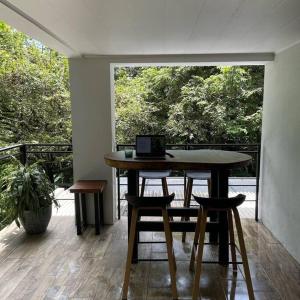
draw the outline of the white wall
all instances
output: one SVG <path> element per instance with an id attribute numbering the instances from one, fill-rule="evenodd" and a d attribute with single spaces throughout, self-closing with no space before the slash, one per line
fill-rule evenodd
<path id="1" fill-rule="evenodd" d="M 104 154 L 112 151 L 114 143 L 113 116 L 112 110 L 114 107 L 112 92 L 113 84 L 111 68 L 117 65 L 187 65 L 234 65 L 262 63 L 273 60 L 274 54 L 268 54 L 259 53 L 250 54 L 242 54 L 183 55 L 167 55 L 103 56 L 95 56 L 75 58 L 69 58 L 72 108 L 73 140 L 74 164 L 74 180 L 85 179 L 106 179 L 108 182 L 108 187 L 104 195 L 105 199 L 104 203 L 105 209 L 104 213 L 106 223 L 112 224 L 115 218 L 116 199 L 115 194 L 113 170 L 105 165 L 103 158 Z M 93 210 L 91 205 L 88 211 L 89 222 L 93 224 Z"/>
<path id="2" fill-rule="evenodd" d="M 263 222 L 295 258 L 300 262 L 300 240 L 299 236 L 300 232 L 300 43 L 276 55 L 275 61 L 267 64 L 265 72 L 265 88 L 263 114 L 262 137 L 262 158 L 260 194 L 261 204 L 261 217 Z"/>
<path id="3" fill-rule="evenodd" d="M 105 223 L 111 224 L 114 222 L 115 210 L 115 201 L 113 185 L 113 170 L 104 164 L 104 154 L 112 151 L 113 144 L 112 117 L 111 113 L 113 104 L 111 100 L 111 96 L 110 63 L 105 59 L 95 59 L 73 58 L 69 60 L 70 66 L 70 79 L 71 89 L 72 111 L 73 142 L 74 164 L 74 180 L 85 179 L 104 179 L 108 181 L 108 186 L 104 195 L 104 207 Z M 88 212 L 89 222 L 93 224 L 93 210 L 89 208 Z"/>

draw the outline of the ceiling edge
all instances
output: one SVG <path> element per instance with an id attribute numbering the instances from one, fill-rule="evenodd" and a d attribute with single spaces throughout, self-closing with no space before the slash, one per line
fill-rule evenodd
<path id="1" fill-rule="evenodd" d="M 6 0 L 0 0 L 0 4 L 4 6 L 14 14 L 15 14 L 14 18 L 9 17 L 5 20 L 8 24 L 25 33 L 29 35 L 30 37 L 38 40 L 47 46 L 56 50 L 68 56 L 77 56 L 79 55 L 76 50 L 72 48 L 69 44 L 47 28 L 36 20 L 14 5 Z M 16 16 L 26 22 L 28 26 L 25 28 L 20 29 L 17 24 L 13 24 L 15 23 Z M 36 34 L 32 33 L 32 26 L 44 33 L 42 38 Z M 56 44 L 58 43 L 59 45 L 53 45 L 54 40 Z M 45 41 L 45 37 L 49 37 L 46 39 Z"/>
<path id="2" fill-rule="evenodd" d="M 162 65 L 176 65 L 180 64 L 191 65 L 198 65 L 235 64 L 264 64 L 271 61 L 274 61 L 275 57 L 275 53 L 224 53 L 222 54 L 175 54 L 153 55 L 106 55 L 84 54 L 83 53 L 82 58 L 96 58 L 110 61 L 110 63 L 129 65 L 131 64 Z"/>

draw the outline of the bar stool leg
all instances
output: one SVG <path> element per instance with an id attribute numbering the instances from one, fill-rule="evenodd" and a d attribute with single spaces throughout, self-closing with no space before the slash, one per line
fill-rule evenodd
<path id="1" fill-rule="evenodd" d="M 128 243 L 128 251 L 127 256 L 125 273 L 122 291 L 122 298 L 123 300 L 127 299 L 129 281 L 130 277 L 130 273 L 131 265 L 133 254 L 134 243 L 136 231 L 136 225 L 138 216 L 137 209 L 133 207 L 132 212 L 130 228 L 130 233 Z"/>
<path id="2" fill-rule="evenodd" d="M 234 232 L 233 225 L 232 214 L 231 210 L 229 210 L 227 211 L 228 219 L 228 224 L 229 230 L 230 242 L 231 256 L 233 264 L 233 271 L 236 272 L 237 272 L 237 265 L 235 243 Z"/>
<path id="3" fill-rule="evenodd" d="M 80 193 L 81 199 L 82 212 L 83 218 L 83 222 L 85 228 L 87 225 L 87 210 L 86 201 L 86 197 L 85 193 Z"/>
<path id="4" fill-rule="evenodd" d="M 172 295 L 173 299 L 178 299 L 177 289 L 176 280 L 176 272 L 175 259 L 172 246 L 172 234 L 170 228 L 169 219 L 167 211 L 164 207 L 162 210 L 163 221 L 166 240 L 167 249 L 169 266 L 170 275 L 171 279 L 171 283 Z"/>
<path id="5" fill-rule="evenodd" d="M 248 293 L 249 298 L 250 300 L 254 300 L 255 299 L 253 289 L 252 282 L 250 274 L 249 266 L 247 256 L 245 245 L 244 241 L 242 228 L 240 219 L 238 211 L 236 208 L 231 209 L 233 210 L 235 221 L 237 232 L 238 237 L 239 241 L 240 249 L 243 265 Z"/>
<path id="6" fill-rule="evenodd" d="M 162 181 L 163 195 L 163 196 L 167 196 L 169 195 L 167 183 L 167 179 L 165 177 L 161 179 Z"/>
<path id="7" fill-rule="evenodd" d="M 193 180 L 192 178 L 188 178 L 187 188 L 186 191 L 184 203 L 184 207 L 190 207 L 191 196 L 192 194 Z M 182 235 L 182 242 L 185 243 L 186 239 L 186 232 L 183 232 Z M 180 220 L 185 221 L 183 220 L 188 221 L 189 219 L 189 217 L 182 217 L 183 218 Z"/>
<path id="8" fill-rule="evenodd" d="M 99 235 L 100 234 L 100 230 L 99 213 L 99 208 L 98 193 L 94 193 L 94 204 L 95 220 L 95 229 L 96 235 Z"/>
<path id="9" fill-rule="evenodd" d="M 200 279 L 202 263 L 203 250 L 204 246 L 205 233 L 207 218 L 207 211 L 206 209 L 202 209 L 201 219 L 200 232 L 198 248 L 197 254 L 196 265 L 196 269 L 194 279 L 193 289 L 192 294 L 192 298 L 193 300 L 197 300 L 198 299 L 200 287 L 199 288 L 200 283 Z"/>
<path id="10" fill-rule="evenodd" d="M 146 179 L 144 178 L 142 178 L 141 192 L 140 197 L 143 197 L 144 195 L 145 187 L 146 183 Z"/>
<path id="11" fill-rule="evenodd" d="M 200 227 L 202 219 L 202 208 L 200 207 L 198 211 L 198 215 L 197 220 L 195 231 L 194 240 L 193 242 L 191 256 L 189 269 L 191 270 L 189 271 L 194 271 L 195 256 L 199 239 L 200 229 Z"/>
<path id="12" fill-rule="evenodd" d="M 208 193 L 210 199 L 211 197 L 211 178 L 208 178 L 207 181 L 208 189 Z"/>

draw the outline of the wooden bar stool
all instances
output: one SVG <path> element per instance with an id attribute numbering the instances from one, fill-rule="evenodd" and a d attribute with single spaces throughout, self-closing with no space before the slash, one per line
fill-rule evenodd
<path id="1" fill-rule="evenodd" d="M 190 207 L 193 185 L 194 180 L 207 180 L 208 190 L 208 194 L 210 198 L 211 194 L 211 173 L 209 172 L 189 171 L 186 172 L 186 176 L 188 179 L 184 197 L 184 207 Z M 186 232 L 182 232 L 182 242 L 184 243 L 186 240 Z M 183 221 L 185 220 L 188 221 L 190 217 L 188 217 L 180 219 Z"/>
<path id="2" fill-rule="evenodd" d="M 173 242 L 172 233 L 170 227 L 169 218 L 167 208 L 175 196 L 174 192 L 172 195 L 160 197 L 141 197 L 131 196 L 126 193 L 126 198 L 129 204 L 132 205 L 132 212 L 128 245 L 128 250 L 124 280 L 122 292 L 122 299 L 127 299 L 128 290 L 130 274 L 133 253 L 134 245 L 134 241 L 137 233 L 136 229 L 138 218 L 138 213 L 139 209 L 160 209 L 162 213 L 166 242 L 168 259 L 171 282 L 172 295 L 173 299 L 178 299 L 176 280 L 176 266 L 175 257 L 173 249 Z"/>
<path id="3" fill-rule="evenodd" d="M 223 211 L 227 212 L 228 218 L 228 228 L 229 232 L 231 253 L 233 266 L 233 269 L 236 273 L 237 269 L 236 253 L 235 250 L 236 246 L 234 238 L 233 222 L 232 217 L 232 211 L 234 216 L 238 238 L 240 247 L 240 251 L 244 270 L 245 276 L 249 299 L 254 300 L 254 295 L 252 283 L 244 240 L 241 223 L 237 207 L 245 201 L 245 195 L 240 194 L 235 197 L 219 199 L 215 198 L 203 198 L 194 196 L 195 199 L 200 206 L 198 213 L 198 217 L 195 232 L 190 263 L 190 270 L 194 270 L 195 254 L 197 249 L 196 267 L 192 295 L 192 300 L 197 300 L 199 295 L 199 284 L 200 278 L 204 243 L 208 211 L 215 211 L 219 212 Z"/>
<path id="4" fill-rule="evenodd" d="M 103 180 L 80 180 L 75 182 L 75 184 L 69 188 L 70 192 L 75 194 L 75 213 L 76 219 L 77 235 L 81 235 L 83 230 L 87 225 L 86 196 L 85 198 L 86 193 L 94 193 L 94 201 L 95 223 L 95 229 L 96 235 L 100 234 L 100 224 L 103 224 L 103 192 L 106 186 L 107 181 Z"/>
<path id="5" fill-rule="evenodd" d="M 159 170 L 155 171 L 141 171 L 139 172 L 139 176 L 142 177 L 142 181 L 141 192 L 140 196 L 143 197 L 144 195 L 145 188 L 147 179 L 161 179 L 162 183 L 163 196 L 167 196 L 169 195 L 167 183 L 167 177 L 170 176 L 171 172 L 170 170 L 162 171 L 164 170 Z"/>

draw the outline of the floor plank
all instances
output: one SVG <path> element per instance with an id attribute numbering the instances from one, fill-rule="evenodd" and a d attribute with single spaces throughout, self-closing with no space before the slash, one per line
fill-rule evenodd
<path id="1" fill-rule="evenodd" d="M 94 228 L 88 228 L 82 236 L 77 236 L 74 224 L 74 217 L 73 202 L 69 200 L 63 200 L 60 212 L 54 212 L 47 232 L 42 235 L 32 236 L 26 235 L 23 229 L 18 229 L 13 223 L 0 233 L 0 299 L 23 299 L 27 300 L 44 299 L 59 299 L 120 300 L 127 246 L 127 221 L 125 216 L 113 226 L 104 226 L 100 236 L 94 235 Z M 251 219 L 242 219 L 251 272 L 256 299 L 270 300 L 300 299 L 300 266 L 263 225 Z M 162 299 L 171 299 L 170 281 L 167 262 L 143 262 L 132 266 L 132 272 L 128 299 L 143 300 Z M 242 268 L 239 266 L 238 274 L 234 275 L 231 267 L 226 268 L 221 265 L 203 265 L 203 272 L 200 282 L 202 299 L 248 299 L 246 287 Z M 191 292 L 193 280 L 193 273 L 188 272 L 191 249 L 192 234 L 187 234 L 187 243 L 181 244 L 181 234 L 174 233 L 174 245 L 177 264 L 177 282 L 180 299 L 191 299 Z M 144 258 L 159 258 L 166 257 L 166 249 L 165 244 L 141 244 L 140 249 L 140 255 Z M 141 233 L 141 240 L 153 241 L 164 240 L 164 235 L 160 233 Z M 205 259 L 216 259 L 217 251 L 216 246 L 206 246 L 204 251 Z"/>

